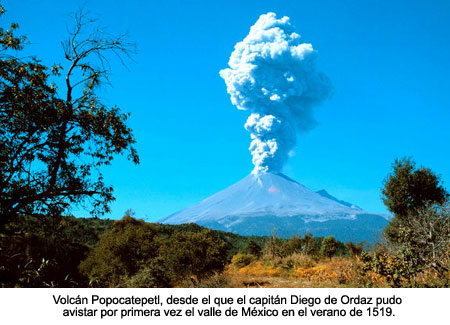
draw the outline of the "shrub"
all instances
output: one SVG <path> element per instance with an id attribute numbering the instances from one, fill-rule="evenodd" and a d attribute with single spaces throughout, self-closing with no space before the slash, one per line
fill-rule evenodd
<path id="1" fill-rule="evenodd" d="M 95 281 L 101 286 L 106 286 L 113 287 L 118 285 L 124 277 L 132 277 L 139 271 L 141 267 L 149 264 L 152 258 L 156 257 L 158 253 L 158 242 L 154 240 L 157 232 L 156 226 L 146 223 L 141 220 L 137 220 L 131 217 L 124 217 L 123 219 L 115 222 L 113 229 L 102 235 L 97 247 L 90 252 L 87 258 L 80 265 L 80 271 L 84 274 L 88 276 L 91 281 Z"/>
<path id="2" fill-rule="evenodd" d="M 442 276 L 449 271 L 449 265 L 450 223 L 450 203 L 443 205 L 438 205 L 428 206 L 419 209 L 414 215 L 410 215 L 402 224 L 398 229 L 397 233 L 401 241 L 394 246 L 399 254 L 406 258 L 410 256 L 414 257 L 418 269 L 423 268 L 432 268 Z"/>
<path id="3" fill-rule="evenodd" d="M 364 241 L 357 244 L 352 243 L 354 242 L 350 242 L 345 244 L 351 256 L 355 257 L 360 256 L 363 250 Z"/>
<path id="4" fill-rule="evenodd" d="M 305 243 L 303 239 L 299 236 L 292 235 L 288 240 L 286 244 L 286 248 L 287 252 L 289 255 L 297 253 L 302 253 L 304 246 Z"/>
<path id="5" fill-rule="evenodd" d="M 20 234 L 8 235 L 0 234 L 0 287 L 78 287 L 87 285 L 87 279 L 78 272 L 77 266 L 87 255 L 88 248 L 83 245 L 71 242 L 67 239 L 52 236 L 44 237 L 34 234 Z"/>
<path id="6" fill-rule="evenodd" d="M 209 277 L 197 282 L 198 283 L 192 283 L 186 286 L 186 287 L 199 288 L 228 288 L 232 287 L 232 283 L 230 278 L 226 275 L 222 273 L 215 273 Z"/>
<path id="7" fill-rule="evenodd" d="M 386 251 L 378 250 L 370 254 L 362 251 L 361 259 L 364 264 L 362 270 L 366 272 L 371 271 L 386 278 L 387 282 L 393 287 L 408 287 L 412 285 L 411 281 L 418 270 L 414 258 L 406 258 L 400 254 L 392 253 L 390 254 Z"/>
<path id="8" fill-rule="evenodd" d="M 250 264 L 254 259 L 251 255 L 239 253 L 232 257 L 232 264 L 239 268 L 245 267 L 246 266 Z"/>
<path id="9" fill-rule="evenodd" d="M 276 232 L 274 231 L 271 235 L 266 242 L 265 248 L 266 254 L 267 254 L 273 257 L 271 258 L 277 257 L 281 258 L 287 256 L 288 254 L 287 249 L 286 240 L 283 239 L 277 236 Z"/>
<path id="10" fill-rule="evenodd" d="M 300 267 L 307 268 L 315 266 L 317 263 L 316 259 L 312 256 L 303 254 L 293 254 L 286 258 L 285 264 L 292 264 L 288 261 L 292 261 L 294 266 L 296 267 Z"/>
<path id="11" fill-rule="evenodd" d="M 313 256 L 318 255 L 320 246 L 318 241 L 314 238 L 313 238 L 312 234 L 305 234 L 303 238 L 302 239 L 302 253 L 304 254 Z"/>
<path id="12" fill-rule="evenodd" d="M 282 268 L 286 270 L 289 270 L 294 268 L 295 263 L 293 259 L 292 258 L 288 258 L 287 261 L 286 259 L 282 265 Z"/>
<path id="13" fill-rule="evenodd" d="M 262 255 L 262 250 L 260 246 L 253 240 L 250 240 L 245 248 L 244 247 L 243 253 L 255 256 L 256 258 L 260 258 Z"/>
<path id="14" fill-rule="evenodd" d="M 322 240 L 321 249 L 321 254 L 326 257 L 330 258 L 336 254 L 338 247 L 338 241 L 332 236 L 328 236 L 330 237 L 326 237 Z"/>
<path id="15" fill-rule="evenodd" d="M 171 272 L 168 270 L 164 260 L 160 256 L 150 261 L 150 262 L 147 266 L 143 266 L 137 273 L 130 278 L 124 281 L 123 286 L 131 288 L 166 288 L 171 287 L 171 279 L 169 275 Z"/>
<path id="16" fill-rule="evenodd" d="M 160 249 L 159 255 L 164 259 L 168 269 L 171 270 L 171 276 L 175 281 L 179 281 L 185 278 L 194 276 L 200 280 L 211 275 L 215 272 L 222 272 L 227 261 L 226 247 L 226 243 L 210 230 L 205 230 L 197 233 L 187 232 L 183 233 L 177 232 L 172 235 L 169 240 L 165 241 Z"/>

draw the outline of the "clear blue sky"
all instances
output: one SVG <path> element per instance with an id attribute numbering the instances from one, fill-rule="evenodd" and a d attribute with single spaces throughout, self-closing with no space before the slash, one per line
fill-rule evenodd
<path id="1" fill-rule="evenodd" d="M 132 208 L 138 217 L 152 221 L 193 204 L 238 181 L 252 170 L 249 133 L 243 127 L 248 114 L 233 107 L 218 71 L 225 68 L 235 43 L 243 39 L 259 16 L 272 10 L 279 16 L 288 15 L 304 41 L 312 43 L 319 52 L 318 66 L 333 82 L 336 94 L 316 111 L 318 127 L 299 139 L 295 154 L 284 169 L 285 174 L 314 190 L 325 189 L 338 198 L 354 203 L 371 212 L 386 212 L 380 198 L 382 183 L 396 157 L 411 156 L 421 165 L 429 167 L 442 176 L 445 186 L 450 185 L 450 41 L 450 1 L 347 1 L 343 0 L 309 1 L 208 1 L 58 1 L 2 0 L 8 13 L 2 23 L 17 21 L 30 42 L 26 53 L 40 56 L 46 64 L 64 62 L 60 42 L 67 35 L 66 26 L 70 21 L 71 13 L 82 7 L 93 13 L 112 32 L 128 31 L 138 47 L 138 52 L 128 70 L 116 63 L 112 68 L 112 88 L 105 88 L 102 95 L 108 103 L 117 105 L 131 114 L 130 125 L 134 130 L 142 163 L 138 167 L 120 158 L 104 171 L 106 181 L 114 186 L 116 199 L 109 218 L 120 218 L 126 209 Z"/>

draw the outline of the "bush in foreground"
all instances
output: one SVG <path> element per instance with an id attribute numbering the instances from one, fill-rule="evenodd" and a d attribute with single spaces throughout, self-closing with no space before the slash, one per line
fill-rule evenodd
<path id="1" fill-rule="evenodd" d="M 210 230 L 203 230 L 199 232 L 179 232 L 175 231 L 168 233 L 162 231 L 158 225 L 151 224 L 126 216 L 122 220 L 114 222 L 114 228 L 103 235 L 98 244 L 89 254 L 88 258 L 80 264 L 80 271 L 89 277 L 93 286 L 112 287 L 169 287 L 177 285 L 187 279 L 194 278 L 198 280 L 206 278 L 217 272 L 221 272 L 224 268 L 227 261 L 226 243 Z"/>

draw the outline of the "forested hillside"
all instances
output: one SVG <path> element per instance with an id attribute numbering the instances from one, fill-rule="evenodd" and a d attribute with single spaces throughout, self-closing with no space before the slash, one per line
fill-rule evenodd
<path id="1" fill-rule="evenodd" d="M 116 221 L 106 219 L 63 217 L 57 222 L 50 223 L 30 217 L 22 217 L 10 225 L 0 234 L 0 287 L 263 287 L 350 287 L 449 286 L 449 281 L 447 273 L 440 274 L 431 268 L 422 269 L 412 276 L 408 268 L 409 264 L 387 250 L 385 246 L 368 247 L 361 243 L 342 243 L 331 237 L 315 238 L 308 234 L 282 238 L 274 234 L 268 237 L 249 237 L 213 230 L 193 224 L 167 225 L 144 222 L 128 215 Z"/>

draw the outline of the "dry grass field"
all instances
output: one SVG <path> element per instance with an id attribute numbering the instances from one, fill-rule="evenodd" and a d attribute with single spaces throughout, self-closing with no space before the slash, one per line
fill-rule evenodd
<path id="1" fill-rule="evenodd" d="M 199 287 L 272 288 L 355 288 L 370 287 L 375 288 L 392 287 L 391 282 L 385 277 L 371 271 L 363 271 L 364 264 L 359 257 L 350 257 L 314 258 L 310 256 L 298 254 L 283 258 L 274 258 L 270 256 L 264 256 L 242 267 L 230 263 L 222 274 L 217 274 L 208 279 L 198 283 Z M 422 287 L 435 286 L 439 278 L 438 274 L 430 270 L 417 274 L 416 285 Z M 449 278 L 447 274 L 447 282 Z"/>

